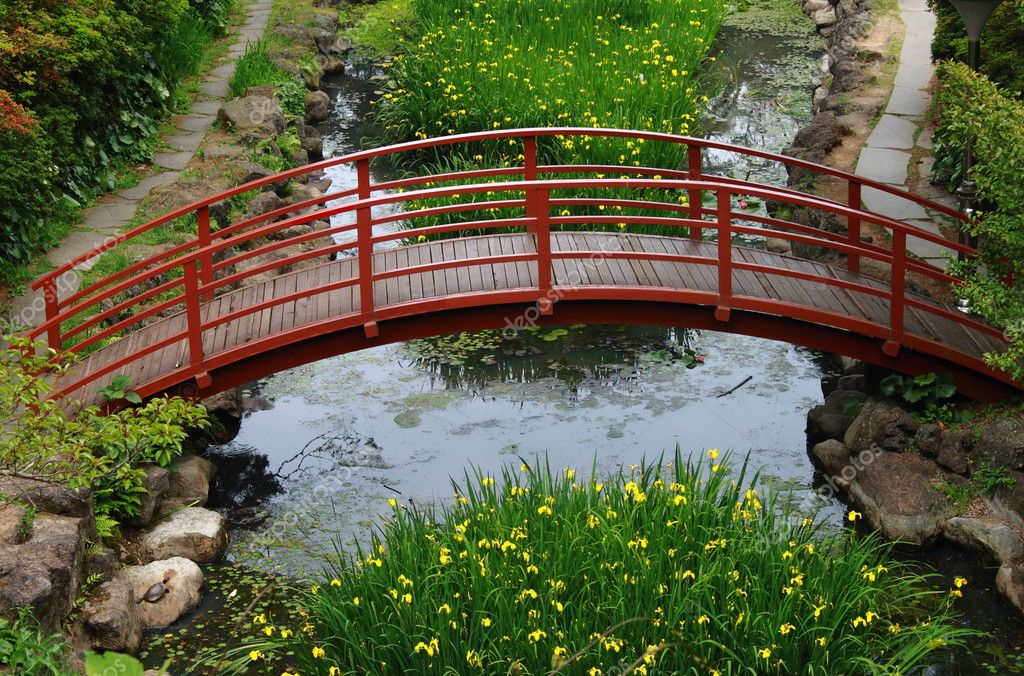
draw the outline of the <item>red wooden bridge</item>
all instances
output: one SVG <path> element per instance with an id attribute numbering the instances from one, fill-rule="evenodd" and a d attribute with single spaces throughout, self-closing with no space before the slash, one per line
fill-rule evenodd
<path id="1" fill-rule="evenodd" d="M 1020 388 L 1007 375 L 985 366 L 982 356 L 1005 346 L 1000 332 L 908 287 L 908 276 L 947 285 L 958 281 L 936 266 L 907 254 L 908 236 L 944 246 L 953 255 L 973 256 L 975 251 L 956 242 L 862 208 L 862 190 L 880 190 L 959 219 L 957 211 L 863 178 L 798 159 L 700 139 L 634 131 L 579 128 L 544 128 L 497 131 L 424 140 L 334 158 L 239 186 L 135 228 L 38 279 L 32 286 L 45 292 L 47 317 L 29 336 L 83 355 L 81 361 L 58 385 L 59 394 L 89 401 L 117 374 L 127 375 L 140 396 L 172 391 L 200 397 L 309 361 L 379 344 L 458 331 L 553 323 L 639 323 L 716 329 L 776 339 L 853 356 L 906 373 L 950 371 L 968 396 L 992 400 Z M 211 226 L 211 205 L 347 162 L 357 167 L 358 185 L 219 228 Z M 540 165 L 538 145 L 598 137 L 626 137 L 638 143 L 676 144 L 687 168 Z M 790 190 L 704 173 L 701 166 L 707 151 L 738 153 L 833 177 L 849 186 L 846 204 Z M 522 165 L 372 182 L 371 161 L 414 166 L 415 153 L 458 145 L 497 143 L 521 147 Z M 61 298 L 57 291 L 63 275 L 119 244 L 143 241 L 150 230 L 184 217 L 194 217 L 198 235 Z M 832 233 L 778 216 L 748 213 L 735 208 L 740 198 L 833 214 L 846 232 Z M 845 256 L 845 268 L 773 253 L 741 241 L 772 237 Z M 862 259 L 877 260 L 887 272 L 885 281 L 860 273 Z M 655 228 L 678 236 L 630 233 Z M 870 244 L 860 236 L 866 226 L 876 233 Z"/>

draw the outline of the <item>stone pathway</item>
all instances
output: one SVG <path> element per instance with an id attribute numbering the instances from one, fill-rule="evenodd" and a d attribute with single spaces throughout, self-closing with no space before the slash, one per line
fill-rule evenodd
<path id="1" fill-rule="evenodd" d="M 46 253 L 47 260 L 58 266 L 102 244 L 107 238 L 120 232 L 134 217 L 140 202 L 155 188 L 176 182 L 187 165 L 194 157 L 207 133 L 215 121 L 218 110 L 229 94 L 229 82 L 234 72 L 236 62 L 243 55 L 248 44 L 262 38 L 271 10 L 272 0 L 248 0 L 245 21 L 236 35 L 236 40 L 220 64 L 209 72 L 200 85 L 200 92 L 193 101 L 191 113 L 170 119 L 175 128 L 174 133 L 161 139 L 165 147 L 155 153 L 148 173 L 137 185 L 101 196 L 95 205 L 83 210 L 83 222 L 59 245 Z M 14 323 L 24 326 L 36 326 L 44 320 L 41 294 L 30 290 L 12 301 L 12 318 Z M 77 290 L 80 280 L 76 273 L 63 278 L 60 287 L 60 297 L 66 297 Z M 88 270 L 93 262 L 82 264 L 80 269 Z"/>
<path id="2" fill-rule="evenodd" d="M 885 110 L 861 152 L 856 169 L 858 175 L 909 191 L 914 148 L 931 150 L 931 134 L 922 124 L 930 102 L 929 86 L 934 74 L 934 67 L 931 60 L 931 42 L 936 24 L 935 16 L 928 8 L 926 0 L 899 0 L 901 16 L 907 29 L 893 90 Z M 918 204 L 869 188 L 864 190 L 863 201 L 867 208 L 938 234 L 940 230 L 932 215 Z M 912 237 L 908 239 L 908 249 L 914 254 L 941 266 L 950 250 L 935 244 Z M 955 207 L 955 201 L 947 195 L 930 194 L 926 197 Z M 922 162 L 921 175 L 930 176 L 931 158 Z"/>

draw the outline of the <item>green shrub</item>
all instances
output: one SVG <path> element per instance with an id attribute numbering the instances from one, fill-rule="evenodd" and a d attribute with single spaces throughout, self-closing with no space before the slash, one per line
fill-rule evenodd
<path id="1" fill-rule="evenodd" d="M 763 497 L 746 478 L 746 468 L 733 476 L 712 449 L 711 463 L 692 465 L 677 451 L 672 463 L 632 468 L 599 484 L 567 468 L 554 474 L 544 463 L 506 470 L 502 477 L 470 476 L 456 490 L 456 504 L 439 515 L 390 500 L 392 511 L 380 534 L 350 560 L 329 561 L 325 579 L 308 592 L 305 625 L 274 624 L 275 617 L 256 616 L 268 640 L 232 650 L 226 671 L 250 668 L 269 673 L 291 666 L 299 673 L 536 674 L 550 673 L 601 674 L 617 668 L 626 673 L 908 673 L 935 651 L 976 634 L 957 627 L 949 608 L 964 580 L 948 593 L 925 589 L 925 579 L 894 560 L 877 537 L 823 536 L 809 519 L 794 518 L 770 493 Z"/>
<path id="2" fill-rule="evenodd" d="M 43 632 L 27 608 L 20 610 L 18 618 L 13 621 L 0 617 L 0 664 L 18 674 L 56 676 L 72 676 L 75 672 L 70 668 L 67 658 L 72 650 L 61 634 L 48 635 Z"/>
<path id="3" fill-rule="evenodd" d="M 196 13 L 210 28 L 214 36 L 219 37 L 226 33 L 230 13 L 235 4 L 235 0 L 189 0 L 189 4 Z"/>
<path id="4" fill-rule="evenodd" d="M 977 161 L 972 175 L 980 190 L 979 212 L 974 231 L 980 239 L 980 265 L 970 264 L 955 266 L 955 270 L 967 277 L 957 292 L 972 302 L 974 312 L 1006 333 L 1008 340 L 1005 351 L 986 354 L 986 361 L 994 367 L 1005 371 L 1018 380 L 1024 380 L 1024 227 L 1024 180 L 1024 103 L 1007 96 L 985 77 L 973 74 L 963 64 L 942 64 L 938 72 L 942 87 L 938 95 L 941 112 L 936 139 L 936 152 L 952 152 L 962 154 L 968 143 L 975 143 Z"/>
<path id="5" fill-rule="evenodd" d="M 195 74 L 216 31 L 213 4 L 227 12 L 226 0 L 202 0 L 193 11 L 186 0 L 89 0 L 81 3 L 58 0 L 24 0 L 0 3 L 0 35 L 13 36 L 0 42 L 0 104 L 11 102 L 34 121 L 30 132 L 12 133 L 0 124 L 0 270 L 9 279 L 13 264 L 26 264 L 33 253 L 56 242 L 74 218 L 71 209 L 118 185 L 118 173 L 127 164 L 149 161 L 159 120 L 175 101 L 174 91 L 182 79 Z M 0 119 L 4 116 L 6 105 L 0 105 Z"/>
<path id="6" fill-rule="evenodd" d="M 116 523 L 139 514 L 145 474 L 139 466 L 148 462 L 168 468 L 182 451 L 182 445 L 190 430 L 207 428 L 210 424 L 204 407 L 179 398 L 155 398 L 138 407 L 124 408 L 104 416 L 97 407 L 89 406 L 70 413 L 68 402 L 50 400 L 51 380 L 72 366 L 67 360 L 26 354 L 29 345 L 23 340 L 7 336 L 12 346 L 0 351 L 0 418 L 5 424 L 5 434 L 0 440 L 0 473 L 42 480 L 75 488 L 86 487 L 93 491 L 98 530 L 107 536 Z"/>
<path id="7" fill-rule="evenodd" d="M 982 54 L 981 71 L 1012 95 L 1018 97 L 1024 95 L 1024 70 L 1020 67 L 1024 58 L 1024 0 L 1011 0 L 997 7 L 985 27 L 982 37 Z M 966 59 L 967 51 L 966 29 L 957 12 L 947 0 L 928 0 L 937 17 L 937 26 L 932 45 L 932 56 L 937 60 L 957 59 L 962 61 Z"/>

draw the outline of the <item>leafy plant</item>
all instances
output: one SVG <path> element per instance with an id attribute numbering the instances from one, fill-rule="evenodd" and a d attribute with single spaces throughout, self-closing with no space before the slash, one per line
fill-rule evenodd
<path id="1" fill-rule="evenodd" d="M 138 394 L 130 390 L 131 378 L 125 375 L 116 375 L 108 385 L 98 390 L 101 395 L 109 402 L 114 402 L 122 400 L 135 404 L 142 404 L 142 399 Z"/>
<path id="2" fill-rule="evenodd" d="M 956 394 L 956 386 L 953 377 L 949 373 L 938 374 L 931 372 L 914 377 L 909 377 L 893 374 L 883 379 L 879 384 L 880 391 L 886 396 L 900 399 L 904 402 L 913 406 L 912 414 L 921 422 L 942 422 L 956 424 L 968 422 L 972 419 L 969 411 L 959 410 L 950 401 Z"/>
<path id="3" fill-rule="evenodd" d="M 33 505 L 27 505 L 19 522 L 16 537 L 17 542 L 22 543 L 30 539 L 33 531 L 34 520 L 38 513 L 38 509 Z"/>
<path id="4" fill-rule="evenodd" d="M 678 451 L 670 463 L 640 466 L 612 477 L 581 477 L 570 467 L 555 472 L 542 460 L 492 476 L 476 472 L 455 486 L 456 502 L 440 513 L 392 500 L 390 518 L 367 547 L 328 562 L 325 576 L 305 594 L 306 613 L 296 622 L 258 612 L 253 619 L 265 637 L 227 650 L 220 672 L 363 673 L 369 664 L 387 673 L 597 674 L 626 667 L 639 673 L 909 673 L 935 651 L 977 634 L 960 628 L 950 612 L 956 594 L 924 588 L 927 580 L 896 560 L 877 536 L 822 535 L 811 520 L 797 517 L 772 492 L 762 495 L 743 467 L 734 475 L 712 449 L 709 461 L 692 462 Z"/>
<path id="5" fill-rule="evenodd" d="M 967 280 L 957 289 L 958 295 L 971 301 L 973 312 L 994 326 L 1004 331 L 1005 344 L 986 355 L 986 363 L 1024 382 L 1024 230 L 1020 225 L 1024 217 L 1024 183 L 1019 179 L 1024 171 L 1024 103 L 960 64 L 943 64 L 938 70 L 941 86 L 938 96 L 941 112 L 936 138 L 936 153 L 940 146 L 960 155 L 972 143 L 976 151 L 976 162 L 971 175 L 980 189 L 977 219 L 969 230 L 979 238 L 979 260 L 953 264 L 952 270 Z"/>
<path id="6" fill-rule="evenodd" d="M 133 656 L 111 651 L 100 653 L 88 651 L 85 657 L 85 676 L 107 676 L 111 674 L 116 674 L 120 676 L 142 676 L 146 670 L 145 666 Z M 169 659 L 157 672 L 165 674 L 170 662 Z"/>
<path id="7" fill-rule="evenodd" d="M 67 657 L 71 649 L 61 634 L 46 634 L 32 616 L 30 608 L 22 608 L 14 621 L 0 617 L 0 664 L 19 674 L 58 676 L 70 676 L 74 674 L 67 661 Z"/>
<path id="8" fill-rule="evenodd" d="M 1015 480 L 1010 476 L 1006 467 L 991 467 L 986 463 L 982 463 L 982 465 L 972 473 L 971 479 L 980 494 L 990 498 L 994 497 L 1000 488 L 1013 489 L 1015 485 Z"/>
<path id="9" fill-rule="evenodd" d="M 190 430 L 208 428 L 210 424 L 205 407 L 179 398 L 155 398 L 141 406 L 122 409 L 104 416 L 96 406 L 74 408 L 71 402 L 50 400 L 51 380 L 70 369 L 71 361 L 51 353 L 38 353 L 23 338 L 7 337 L 12 345 L 0 351 L 0 424 L 6 433 L 0 440 L 0 474 L 29 478 L 76 488 L 85 486 L 93 491 L 98 530 L 105 535 L 111 534 L 118 521 L 138 515 L 144 490 L 142 464 L 154 463 L 167 468 L 182 451 L 182 446 Z"/>
<path id="10" fill-rule="evenodd" d="M 938 490 L 944 494 L 951 507 L 951 513 L 954 515 L 959 515 L 965 512 L 975 493 L 975 488 L 970 482 L 954 483 L 947 481 L 942 481 L 935 485 Z"/>

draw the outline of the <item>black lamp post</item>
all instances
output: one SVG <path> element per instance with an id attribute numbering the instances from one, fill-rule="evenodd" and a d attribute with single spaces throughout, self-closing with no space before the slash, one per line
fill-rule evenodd
<path id="1" fill-rule="evenodd" d="M 982 30 L 990 16 L 1002 0 L 949 0 L 964 21 L 968 35 L 968 48 L 967 61 L 968 67 L 977 72 L 980 66 L 981 52 L 980 42 Z M 974 163 L 974 151 L 973 142 L 969 141 L 965 152 L 964 175 L 957 192 L 960 202 L 960 210 L 970 218 L 974 212 L 974 205 L 978 192 L 977 185 L 971 176 Z M 960 243 L 973 247 L 977 246 L 976 237 L 968 237 L 966 233 L 961 232 Z M 960 254 L 961 260 L 964 254 Z"/>

